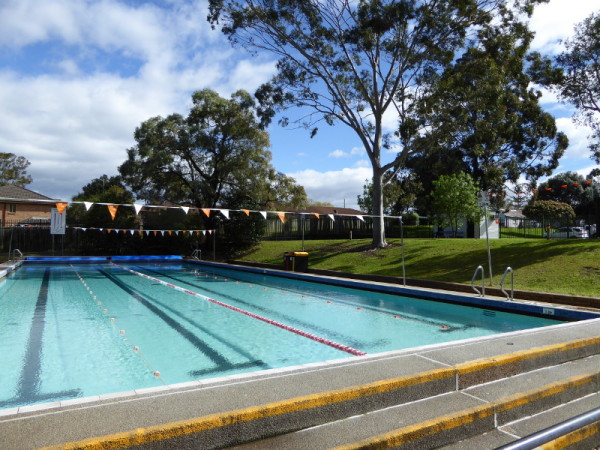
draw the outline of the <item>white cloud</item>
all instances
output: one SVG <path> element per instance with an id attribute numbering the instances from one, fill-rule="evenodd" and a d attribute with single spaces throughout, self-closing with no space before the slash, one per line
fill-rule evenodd
<path id="1" fill-rule="evenodd" d="M 357 196 L 362 194 L 365 181 L 372 179 L 372 171 L 370 168 L 360 167 L 358 168 L 346 168 L 339 170 L 322 172 L 310 169 L 288 174 L 286 174 L 296 179 L 297 182 L 304 187 L 309 198 L 318 201 L 327 202 L 331 203 L 335 206 L 341 207 L 345 205 L 352 208 L 358 208 L 357 200 Z"/>
<path id="2" fill-rule="evenodd" d="M 332 158 L 342 158 L 350 156 L 349 154 L 339 149 L 337 149 L 332 152 L 331 152 L 327 155 Z"/>
<path id="3" fill-rule="evenodd" d="M 37 75 L 15 66 L 0 71 L 0 151 L 22 155 L 32 163 L 28 170 L 34 181 L 29 188 L 52 197 L 68 199 L 94 178 L 103 174 L 114 175 L 126 156 L 126 149 L 134 144 L 133 132 L 141 122 L 151 117 L 175 112 L 186 113 L 192 91 L 209 87 L 226 96 L 240 88 L 252 91 L 272 75 L 275 66 L 268 60 L 240 58 L 220 32 L 211 30 L 206 20 L 206 1 L 171 3 L 169 10 L 147 3 L 134 6 L 115 0 L 82 1 L 76 0 L 50 0 L 45 2 L 19 0 L 4 2 L 0 9 L 0 47 L 6 55 L 27 55 L 31 44 L 50 45 L 54 51 L 44 53 L 45 60 L 38 71 L 50 68 L 49 72 Z M 136 65 L 138 69 L 124 75 L 114 64 Z"/>
<path id="4" fill-rule="evenodd" d="M 537 6 L 531 20 L 530 27 L 536 31 L 536 35 L 532 43 L 532 49 L 553 54 L 559 53 L 562 49 L 561 41 L 573 34 L 575 24 L 582 21 L 593 12 L 598 10 L 600 7 L 598 0 L 580 0 L 576 1 L 570 0 L 551 0 L 550 2 Z"/>

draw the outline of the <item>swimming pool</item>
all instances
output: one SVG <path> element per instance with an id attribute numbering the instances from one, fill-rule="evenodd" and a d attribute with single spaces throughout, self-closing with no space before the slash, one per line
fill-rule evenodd
<path id="1" fill-rule="evenodd" d="M 108 262 L 104 259 L 87 263 L 25 265 L 0 282 L 0 366 L 4 370 L 0 394 L 0 409 L 180 383 L 188 381 L 343 358 L 366 353 L 375 353 L 557 324 L 559 320 L 431 301 L 379 292 L 361 290 L 177 261 L 136 262 L 130 261 Z"/>

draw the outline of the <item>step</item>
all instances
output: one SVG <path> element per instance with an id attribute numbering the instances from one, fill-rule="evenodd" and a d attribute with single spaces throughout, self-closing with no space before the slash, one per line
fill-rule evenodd
<path id="1" fill-rule="evenodd" d="M 573 327 L 561 326 L 561 335 L 573 338 L 568 342 L 556 341 L 555 332 L 516 333 L 453 346 L 451 350 L 422 350 L 409 354 L 356 358 L 340 364 L 306 366 L 301 369 L 274 371 L 267 375 L 250 375 L 246 377 L 234 377 L 220 385 L 200 383 L 189 389 L 159 392 L 111 403 L 100 401 L 83 405 L 66 407 L 58 406 L 56 412 L 28 417 L 22 414 L 0 417 L 0 433 L 16 441 L 34 427 L 50 431 L 31 436 L 31 447 L 84 440 L 90 436 L 100 436 L 92 439 L 95 443 L 125 442 L 134 445 L 189 435 L 203 446 L 233 445 L 303 429 L 439 395 L 456 391 L 457 385 L 462 387 L 497 379 L 504 374 L 511 374 L 561 361 L 580 358 L 592 353 L 599 353 L 600 335 L 585 338 L 580 335 L 598 327 L 597 323 Z M 505 405 L 507 419 L 513 406 Z M 480 412 L 466 411 L 467 417 Z"/>
<path id="2" fill-rule="evenodd" d="M 600 354 L 587 358 L 542 369 L 485 384 L 457 392 L 344 419 L 331 423 L 249 444 L 239 448 L 309 448 L 338 447 L 346 449 L 379 447 L 434 448 L 459 440 L 494 430 L 498 424 L 503 424 L 542 411 L 583 396 L 598 392 L 600 383 Z M 468 398 L 475 401 L 464 409 Z M 499 432 L 492 435 L 499 436 Z"/>
<path id="3" fill-rule="evenodd" d="M 541 412 L 532 416 L 526 417 L 504 425 L 495 430 L 485 433 L 442 447 L 442 450 L 480 450 L 486 448 L 496 448 L 510 443 L 566 421 L 574 417 L 600 407 L 600 394 L 595 393 Z M 591 448 L 600 444 L 600 436 L 597 430 L 596 434 L 585 437 L 586 440 L 581 440 L 582 448 Z"/>

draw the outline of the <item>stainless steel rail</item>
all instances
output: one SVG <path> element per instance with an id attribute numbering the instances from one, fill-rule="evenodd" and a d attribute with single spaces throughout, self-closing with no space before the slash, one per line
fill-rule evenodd
<path id="1" fill-rule="evenodd" d="M 476 269 L 471 281 L 471 286 L 474 291 L 477 292 L 480 297 L 484 297 L 485 295 L 485 277 L 484 270 L 483 266 L 479 265 Z M 480 291 L 475 287 L 474 283 L 477 276 L 477 275 L 481 270 L 481 283 L 482 291 Z"/>

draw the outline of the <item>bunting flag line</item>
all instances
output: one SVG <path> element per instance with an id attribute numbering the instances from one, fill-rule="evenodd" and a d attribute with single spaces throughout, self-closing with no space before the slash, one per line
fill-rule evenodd
<path id="1" fill-rule="evenodd" d="M 209 209 L 204 209 L 206 208 L 202 209 L 201 209 L 204 214 L 208 217 L 210 217 L 210 214 L 211 210 Z"/>
<path id="2" fill-rule="evenodd" d="M 56 208 L 58 211 L 61 216 L 64 210 L 65 210 L 68 205 L 68 203 L 66 202 L 57 202 L 56 204 Z"/>
<path id="3" fill-rule="evenodd" d="M 259 213 L 264 217 L 262 218 L 267 219 L 267 212 L 265 211 L 259 211 Z"/>
<path id="4" fill-rule="evenodd" d="M 282 223 L 285 223 L 285 212 L 277 212 L 277 214 L 280 219 Z"/>
<path id="5" fill-rule="evenodd" d="M 248 216 L 250 216 L 250 210 L 246 209 L 242 209 L 242 213 L 243 212 Z"/>
<path id="6" fill-rule="evenodd" d="M 106 205 L 113 220 L 115 219 L 118 208 L 118 205 Z"/>
<path id="7" fill-rule="evenodd" d="M 221 209 L 219 210 L 222 215 L 227 219 L 229 219 L 229 210 Z"/>
<path id="8" fill-rule="evenodd" d="M 187 216 L 188 213 L 190 208 L 186 206 L 181 206 L 181 208 Z"/>
<path id="9" fill-rule="evenodd" d="M 135 203 L 133 204 L 135 211 L 135 212 L 137 216 L 140 212 L 144 205 L 139 204 Z"/>
<path id="10" fill-rule="evenodd" d="M 93 206 L 93 202 L 83 202 L 83 203 L 85 207 L 86 211 L 89 211 L 92 206 Z"/>

